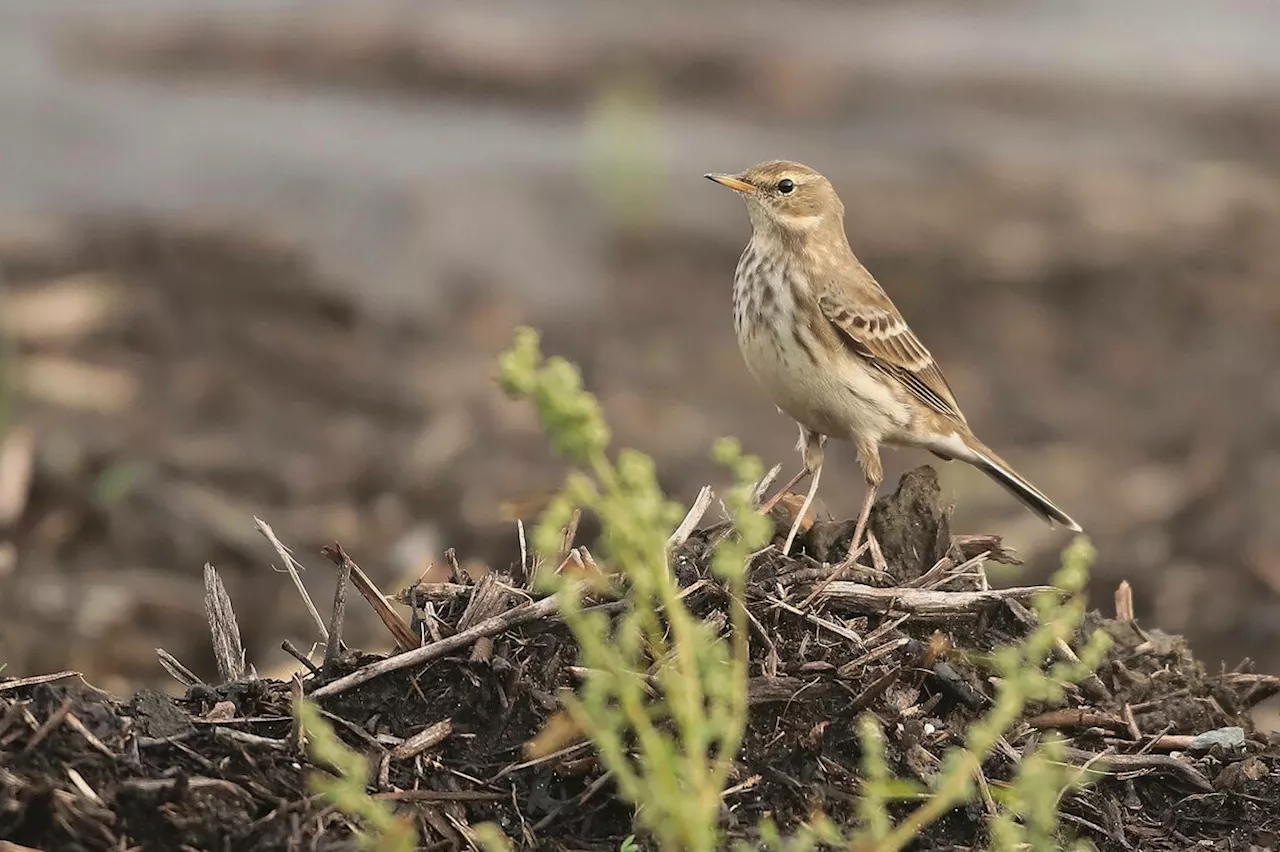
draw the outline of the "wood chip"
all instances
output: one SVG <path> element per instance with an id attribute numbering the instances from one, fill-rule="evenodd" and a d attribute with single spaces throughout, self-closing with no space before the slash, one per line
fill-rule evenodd
<path id="1" fill-rule="evenodd" d="M 207 562 L 204 567 L 205 599 L 205 610 L 209 625 L 215 658 L 222 683 L 239 682 L 245 678 L 245 657 L 238 626 L 230 599 L 215 568 Z"/>
<path id="2" fill-rule="evenodd" d="M 453 728 L 451 719 L 446 719 L 428 727 L 422 731 L 408 738 L 391 750 L 390 755 L 392 759 L 401 760 L 413 757 L 441 743 L 452 734 Z"/>

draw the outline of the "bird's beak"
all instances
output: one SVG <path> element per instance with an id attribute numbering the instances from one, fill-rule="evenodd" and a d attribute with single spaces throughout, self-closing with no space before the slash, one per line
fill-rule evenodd
<path id="1" fill-rule="evenodd" d="M 705 175 L 706 178 L 741 193 L 755 193 L 757 188 L 753 185 L 735 176 L 723 174 L 711 173 Z"/>

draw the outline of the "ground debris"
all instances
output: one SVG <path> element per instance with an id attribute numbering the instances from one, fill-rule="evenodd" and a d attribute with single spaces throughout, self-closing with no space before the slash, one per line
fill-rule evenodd
<path id="1" fill-rule="evenodd" d="M 936 772 L 941 755 L 989 705 L 995 688 L 986 672 L 952 650 L 988 651 L 1025 635 L 1034 616 L 1018 602 L 1025 594 L 988 589 L 981 559 L 1008 557 L 996 537 L 951 537 L 931 468 L 911 471 L 873 511 L 871 530 L 882 543 L 888 571 L 858 567 L 802 605 L 846 555 L 848 543 L 819 523 L 799 539 L 798 555 L 783 557 L 773 548 L 755 556 L 748 593 L 752 621 L 751 720 L 726 803 L 728 833 L 743 838 L 766 813 L 790 830 L 820 809 L 839 821 L 853 818 L 859 789 L 858 713 L 868 709 L 882 721 L 892 771 L 925 781 Z M 535 602 L 506 575 L 493 572 L 480 581 L 415 585 L 395 598 L 432 614 L 418 665 L 389 669 L 380 657 L 356 652 L 339 656 L 301 681 L 346 742 L 370 755 L 372 792 L 415 817 L 421 841 L 430 848 L 463 848 L 472 825 L 493 821 L 525 848 L 616 849 L 633 828 L 631 808 L 617 796 L 589 745 L 578 742 L 529 760 L 524 749 L 559 709 L 557 691 L 578 685 L 583 674 L 572 638 L 552 607 Z M 263 678 L 191 686 L 182 700 L 145 690 L 124 704 L 65 672 L 59 678 L 0 681 L 0 837 L 41 849 L 347 849 L 351 826 L 307 789 L 304 775 L 314 767 L 297 749 L 291 720 L 292 684 Z M 1092 612 L 1084 627 L 1106 629 L 1116 642 L 1095 681 L 1068 690 L 1066 707 L 1031 707 L 983 767 L 984 783 L 994 787 L 1009 779 L 1024 749 L 1049 728 L 1069 737 L 1068 759 L 1081 766 L 1107 754 L 1110 776 L 1063 799 L 1064 822 L 1103 850 L 1266 847 L 1280 829 L 1280 740 L 1257 732 L 1248 716 L 1249 707 L 1280 690 L 1280 679 L 1243 671 L 1210 675 L 1180 639 Z M 725 597 L 708 569 L 713 540 L 724 528 L 716 523 L 692 532 L 673 557 L 697 615 L 727 623 Z M 983 848 L 985 810 L 981 803 L 958 810 L 928 830 L 919 848 Z M 905 602 L 929 594 L 931 607 L 895 606 L 892 591 Z M 535 606 L 539 618 L 518 617 Z"/>

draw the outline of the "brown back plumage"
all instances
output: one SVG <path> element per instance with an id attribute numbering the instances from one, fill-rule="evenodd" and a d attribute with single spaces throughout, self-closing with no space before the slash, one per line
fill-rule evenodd
<path id="1" fill-rule="evenodd" d="M 951 418 L 962 424 L 967 423 L 950 386 L 936 361 L 910 328 L 889 297 L 850 251 L 845 260 L 822 277 L 817 298 L 824 315 L 838 330 L 849 349 L 898 382 L 922 402 L 938 413 Z"/>

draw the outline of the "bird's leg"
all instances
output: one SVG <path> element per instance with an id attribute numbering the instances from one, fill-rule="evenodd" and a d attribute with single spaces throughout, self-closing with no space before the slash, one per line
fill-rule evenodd
<path id="1" fill-rule="evenodd" d="M 878 446 L 870 445 L 859 445 L 858 450 L 858 457 L 867 480 L 868 490 L 862 507 L 856 523 L 854 535 L 849 552 L 854 554 L 860 546 L 869 518 L 869 514 L 874 503 L 879 486 L 883 479 L 883 469 L 879 454 Z"/>
<path id="2" fill-rule="evenodd" d="M 816 494 L 823 462 L 824 452 L 825 436 L 807 430 L 801 427 L 801 448 L 806 472 L 811 473 L 812 481 L 809 489 L 790 530 L 782 551 L 783 555 L 789 554 L 791 547 Z"/>
<path id="3" fill-rule="evenodd" d="M 850 548 L 850 553 L 856 553 L 861 544 L 862 536 L 864 532 L 869 518 L 869 514 L 875 500 L 877 487 L 869 484 L 868 490 L 855 527 L 855 531 Z"/>
<path id="4" fill-rule="evenodd" d="M 789 481 L 770 498 L 762 504 L 758 510 L 759 514 L 766 514 L 793 488 L 814 471 L 806 461 L 804 467 Z M 808 445 L 813 441 L 818 440 L 818 437 L 803 426 L 799 426 L 800 434 L 796 447 L 797 450 L 806 453 Z M 825 443 L 825 435 L 820 440 Z M 780 408 L 779 413 L 784 413 Z"/>

